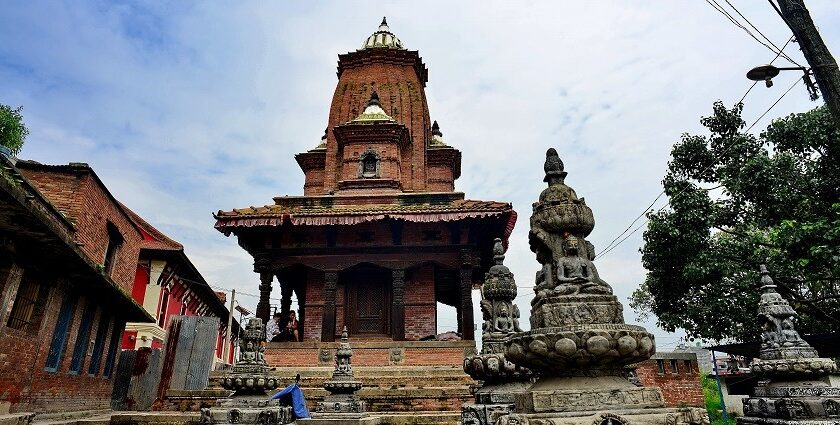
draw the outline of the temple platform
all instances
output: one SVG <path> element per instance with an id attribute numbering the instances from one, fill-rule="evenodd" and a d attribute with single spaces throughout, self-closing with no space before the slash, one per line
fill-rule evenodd
<path id="1" fill-rule="evenodd" d="M 475 349 L 474 341 L 405 341 L 353 340 L 353 361 L 355 377 L 363 383 L 363 388 L 356 393 L 367 403 L 369 412 L 407 412 L 412 411 L 459 412 L 463 403 L 472 400 L 471 387 L 476 383 L 470 376 L 464 373 L 462 364 L 465 353 L 473 353 Z M 301 377 L 300 385 L 304 392 L 309 408 L 313 410 L 316 403 L 328 394 L 323 388 L 324 381 L 330 379 L 333 369 L 333 358 L 337 343 L 312 342 L 267 343 L 265 351 L 265 357 L 275 376 L 284 384 L 293 382 L 298 373 Z M 212 372 L 210 379 L 211 388 L 219 385 L 220 372 Z"/>

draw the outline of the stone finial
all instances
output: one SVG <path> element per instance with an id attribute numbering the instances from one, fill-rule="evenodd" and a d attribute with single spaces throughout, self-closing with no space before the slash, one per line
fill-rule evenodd
<path id="1" fill-rule="evenodd" d="M 431 130 L 432 135 L 442 137 L 442 133 L 440 130 L 440 128 L 437 121 L 435 120 L 432 125 Z"/>
<path id="2" fill-rule="evenodd" d="M 495 238 L 494 243 L 493 251 L 495 264 L 498 265 L 502 265 L 505 258 L 504 249 L 501 238 Z"/>
<path id="3" fill-rule="evenodd" d="M 387 21 L 385 16 L 384 15 L 381 23 L 379 27 L 379 31 L 390 31 Z"/>
<path id="4" fill-rule="evenodd" d="M 380 99 L 376 90 L 373 90 L 371 94 L 369 101 L 368 100 L 367 106 L 377 106 L 381 107 Z"/>
<path id="5" fill-rule="evenodd" d="M 348 330 L 346 324 L 343 328 L 341 336 L 341 342 L 344 343 L 348 343 L 349 339 Z"/>
<path id="6" fill-rule="evenodd" d="M 545 176 L 544 181 L 548 183 L 549 186 L 557 184 L 563 184 L 564 180 L 568 173 L 564 171 L 564 165 L 557 152 L 554 148 L 549 148 L 546 153 L 546 160 L 544 166 Z"/>

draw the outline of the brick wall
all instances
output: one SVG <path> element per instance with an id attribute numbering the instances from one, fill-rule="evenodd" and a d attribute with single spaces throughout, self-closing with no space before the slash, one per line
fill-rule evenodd
<path id="1" fill-rule="evenodd" d="M 436 334 L 436 308 L 434 274 L 434 269 L 432 265 L 426 265 L 414 270 L 409 274 L 405 284 L 405 336 L 407 340 L 418 340 L 424 337 Z"/>
<path id="2" fill-rule="evenodd" d="M 411 366 L 452 366 L 458 368 L 462 367 L 465 353 L 474 351 L 474 341 L 372 341 L 354 340 L 351 336 L 350 341 L 353 351 L 352 363 L 354 367 L 373 367 L 390 366 L 394 367 Z M 265 353 L 267 363 L 272 367 L 291 367 L 306 368 L 320 366 L 332 366 L 333 356 L 337 343 L 324 343 L 312 341 L 298 342 L 267 343 Z M 319 360 L 320 350 L 326 350 L 330 353 L 326 362 Z M 400 351 L 398 356 L 392 356 L 392 350 Z"/>
<path id="3" fill-rule="evenodd" d="M 665 402 L 668 407 L 687 406 L 695 406 L 700 407 L 704 406 L 704 401 L 696 355 L 692 353 L 669 353 L 656 353 L 651 359 L 637 364 L 636 371 L 640 379 L 645 386 L 655 386 L 661 388 L 664 396 Z"/>
<path id="4" fill-rule="evenodd" d="M 65 281 L 39 281 L 41 288 L 49 295 L 37 306 L 38 316 L 29 328 L 21 330 L 7 327 L 9 312 L 15 298 L 20 282 L 13 277 L 4 284 L 3 302 L 10 307 L 0 312 L 0 369 L 0 404 L 6 401 L 11 412 L 33 411 L 39 413 L 101 409 L 109 408 L 113 382 L 109 377 L 103 377 L 113 326 L 123 326 L 114 322 L 112 313 L 100 307 L 96 308 L 89 334 L 84 343 L 85 353 L 79 374 L 69 373 L 70 365 L 79 334 L 81 318 L 86 303 L 92 303 L 97 306 L 105 304 L 100 299 L 80 297 L 74 293 L 68 293 L 75 301 L 74 313 L 70 322 L 68 336 L 65 340 L 62 355 L 56 371 L 49 371 L 45 369 L 47 359 L 60 309 L 69 287 Z M 94 342 L 98 334 L 99 326 L 107 326 L 99 367 L 92 375 L 88 373 Z"/>
<path id="5" fill-rule="evenodd" d="M 409 60 L 394 61 L 382 56 L 359 66 L 344 69 L 338 81 L 331 105 L 328 123 L 326 165 L 323 195 L 337 188 L 337 183 L 341 178 L 340 155 L 332 127 L 348 122 L 357 117 L 364 109 L 373 91 L 377 90 L 383 110 L 401 124 L 405 125 L 412 136 L 412 147 L 401 155 L 401 180 L 404 191 L 421 191 L 426 189 L 425 162 L 426 141 L 429 136 L 431 124 L 423 83 L 420 81 L 413 63 Z M 390 54 L 403 55 L 404 51 Z"/>
<path id="6" fill-rule="evenodd" d="M 117 251 L 111 277 L 126 293 L 131 293 L 142 239 L 142 235 L 100 184 L 87 167 L 41 167 L 20 163 L 21 172 L 44 196 L 75 223 L 76 229 L 74 236 L 81 249 L 94 263 L 103 265 L 109 241 L 109 236 L 107 223 L 112 223 L 123 237 L 123 243 Z"/>
<path id="7" fill-rule="evenodd" d="M 416 340 L 436 333 L 436 308 L 434 274 L 434 269 L 432 265 L 426 265 L 409 272 L 405 284 L 405 335 L 407 340 Z M 309 272 L 307 276 L 306 300 L 303 304 L 305 311 L 305 317 L 302 325 L 304 340 L 320 340 L 323 310 L 323 275 L 319 272 Z M 345 316 L 346 294 L 345 283 L 340 281 L 337 286 L 336 299 L 336 335 L 340 335 L 342 329 L 345 324 Z"/>

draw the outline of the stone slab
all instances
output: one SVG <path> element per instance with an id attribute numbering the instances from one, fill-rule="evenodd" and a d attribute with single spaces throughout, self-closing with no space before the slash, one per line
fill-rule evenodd
<path id="1" fill-rule="evenodd" d="M 21 413 L 4 414 L 0 415 L 0 425 L 27 425 L 31 423 L 36 413 L 30 412 L 25 412 Z"/>
<path id="2" fill-rule="evenodd" d="M 512 414 L 501 417 L 495 425 L 600 425 L 604 424 L 627 425 L 681 425 L 698 424 L 709 425 L 709 419 L 706 410 L 702 408 L 657 408 L 653 409 L 630 409 L 582 411 L 521 414 Z"/>

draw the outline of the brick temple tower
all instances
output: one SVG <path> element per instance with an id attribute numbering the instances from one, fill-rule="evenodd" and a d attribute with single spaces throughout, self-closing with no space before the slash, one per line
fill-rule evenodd
<path id="1" fill-rule="evenodd" d="M 326 132 L 318 146 L 294 156 L 305 175 L 304 196 L 278 196 L 271 205 L 217 212 L 215 228 L 226 235 L 233 234 L 254 259 L 254 270 L 260 277 L 257 316 L 268 321 L 273 281 L 279 282 L 282 312 L 289 311 L 293 293 L 299 302 L 300 348 L 309 347 L 312 362 L 319 362 L 311 341 L 331 343 L 346 324 L 352 338 L 392 343 L 385 348 L 402 348 L 406 359 L 437 331 L 437 302 L 457 308 L 458 328 L 464 340 L 474 340 L 472 288 L 479 286 L 486 270 L 492 265 L 494 238 L 508 239 L 517 218 L 510 203 L 468 200 L 453 186 L 461 171 L 461 152 L 445 143 L 437 123 L 431 120 L 425 92 L 429 73 L 418 52 L 406 49 L 384 21 L 357 51 L 339 55 L 336 88 L 330 108 Z M 292 350 L 295 343 L 275 343 Z M 460 364 L 460 358 L 440 361 Z M 417 341 L 410 344 L 393 344 L 399 341 Z M 437 348 L 442 341 L 428 341 Z"/>

